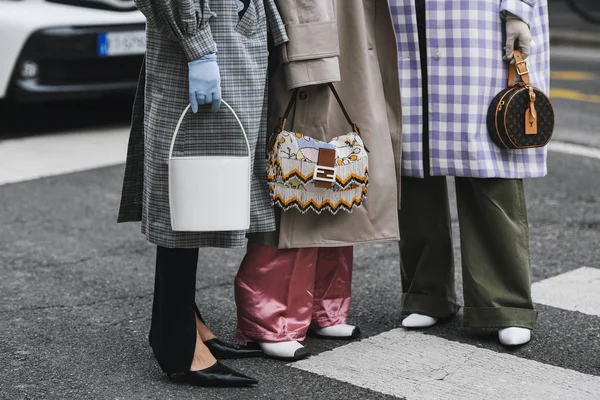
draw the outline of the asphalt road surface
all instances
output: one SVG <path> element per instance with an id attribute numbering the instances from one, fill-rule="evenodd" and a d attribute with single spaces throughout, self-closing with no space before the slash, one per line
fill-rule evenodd
<path id="1" fill-rule="evenodd" d="M 398 246 L 393 243 L 356 247 L 351 323 L 360 325 L 364 338 L 357 342 L 306 340 L 313 357 L 293 365 L 266 359 L 236 360 L 226 364 L 261 380 L 256 389 L 197 389 L 171 383 L 156 365 L 147 342 L 153 284 L 154 248 L 143 239 L 136 224 L 117 225 L 115 221 L 121 184 L 130 99 L 111 99 L 100 102 L 26 106 L 4 105 L 0 110 L 0 303 L 0 399 L 411 399 L 600 399 L 600 111 L 600 52 L 590 50 L 554 49 L 552 94 L 558 123 L 555 141 L 550 151 L 549 177 L 526 182 L 530 218 L 534 300 L 541 316 L 531 344 L 513 350 L 498 345 L 495 331 L 462 330 L 461 316 L 419 333 L 400 329 L 400 280 Z M 211 329 L 224 339 L 232 340 L 236 323 L 232 281 L 244 250 L 202 249 L 197 284 L 197 301 Z M 461 256 L 455 239 L 457 260 Z"/>

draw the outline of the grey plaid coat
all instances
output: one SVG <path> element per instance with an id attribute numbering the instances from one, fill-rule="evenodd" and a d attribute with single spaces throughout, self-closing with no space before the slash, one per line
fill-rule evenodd
<path id="1" fill-rule="evenodd" d="M 222 96 L 237 112 L 246 130 L 255 159 L 252 185 L 251 232 L 264 232 L 275 230 L 274 212 L 266 189 L 266 175 L 264 153 L 267 130 L 267 32 L 269 27 L 276 45 L 287 41 L 285 30 L 273 0 L 252 0 L 243 17 L 239 18 L 234 0 L 136 0 L 136 4 L 147 20 L 147 51 L 135 101 L 118 222 L 141 221 L 142 232 L 151 243 L 171 248 L 224 247 L 242 247 L 245 243 L 245 231 L 201 233 L 171 231 L 168 192 L 168 153 L 171 139 L 179 116 L 188 103 L 188 62 L 218 50 L 217 56 L 222 82 Z M 202 107 L 198 113 L 188 115 L 180 131 L 174 151 L 176 155 L 246 155 L 245 143 L 235 119 L 225 107 L 215 114 Z"/>

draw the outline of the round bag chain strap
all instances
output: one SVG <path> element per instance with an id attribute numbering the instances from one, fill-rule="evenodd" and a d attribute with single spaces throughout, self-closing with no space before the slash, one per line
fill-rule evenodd
<path id="1" fill-rule="evenodd" d="M 191 107 L 189 103 L 182 113 L 177 123 L 173 136 L 170 147 L 169 154 L 169 158 L 172 158 L 172 155 L 174 148 L 177 136 L 179 132 L 180 127 L 187 113 Z M 238 116 L 231 106 L 224 100 L 221 100 L 222 104 L 224 104 L 231 112 L 235 118 L 240 127 L 245 139 L 246 144 L 249 158 L 251 155 L 251 151 L 250 146 L 246 132 Z"/>

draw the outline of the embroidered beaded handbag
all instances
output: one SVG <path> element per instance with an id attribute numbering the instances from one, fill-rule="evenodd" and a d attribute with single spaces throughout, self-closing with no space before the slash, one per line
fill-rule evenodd
<path id="1" fill-rule="evenodd" d="M 514 50 L 515 67 L 509 66 L 509 77 L 508 88 L 500 92 L 493 100 L 488 110 L 487 121 L 488 130 L 492 140 L 496 145 L 504 149 L 525 149 L 545 146 L 551 139 L 554 129 L 554 110 L 548 97 L 541 91 L 530 84 L 529 70 L 520 50 Z M 515 83 L 516 74 L 521 76 L 522 82 Z"/>
<path id="2" fill-rule="evenodd" d="M 273 203 L 285 210 L 295 208 L 304 213 L 310 209 L 319 214 L 325 210 L 335 215 L 340 209 L 349 212 L 362 205 L 367 193 L 368 179 L 368 152 L 361 137 L 359 128 L 353 123 L 343 105 L 340 98 L 333 85 L 328 84 L 340 106 L 346 119 L 352 128 L 352 132 L 335 137 L 327 143 L 302 134 L 285 130 L 288 116 L 295 104 L 298 90 L 296 89 L 282 118 L 278 122 L 267 146 L 267 161 L 268 183 Z"/>

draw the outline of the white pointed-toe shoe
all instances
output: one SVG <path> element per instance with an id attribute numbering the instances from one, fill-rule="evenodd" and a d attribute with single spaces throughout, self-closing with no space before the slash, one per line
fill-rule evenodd
<path id="1" fill-rule="evenodd" d="M 515 327 L 511 327 L 502 329 L 498 330 L 499 339 L 500 343 L 506 346 L 516 346 L 525 344 L 531 340 L 531 331 L 530 329 Z"/>
<path id="2" fill-rule="evenodd" d="M 438 322 L 437 318 L 415 313 L 413 313 L 406 317 L 402 322 L 402 326 L 406 328 L 425 328 L 430 327 L 434 325 Z"/>
<path id="3" fill-rule="evenodd" d="M 355 326 L 346 324 L 340 324 L 322 328 L 311 328 L 310 333 L 316 337 L 332 339 L 354 339 L 360 336 L 361 332 L 359 328 Z"/>
<path id="4" fill-rule="evenodd" d="M 266 357 L 286 361 L 296 361 L 308 357 L 310 354 L 309 350 L 297 341 L 288 341 L 284 342 L 258 342 L 258 344 Z"/>

